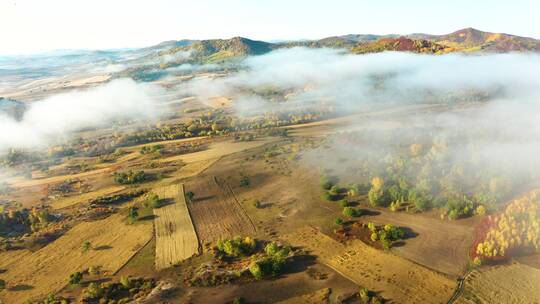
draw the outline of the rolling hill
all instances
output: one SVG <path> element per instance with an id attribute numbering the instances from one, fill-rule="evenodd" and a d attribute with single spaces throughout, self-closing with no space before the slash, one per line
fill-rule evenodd
<path id="1" fill-rule="evenodd" d="M 166 41 L 157 45 L 131 52 L 135 54 L 145 54 L 129 62 L 130 67 L 116 76 L 129 76 L 139 80 L 150 80 L 159 78 L 166 74 L 165 69 L 182 65 L 196 65 L 229 62 L 233 63 L 248 56 L 265 54 L 275 49 L 297 47 L 320 48 L 336 48 L 345 49 L 355 54 L 375 53 L 388 51 L 407 52 L 426 54 L 473 53 L 540 52 L 540 40 L 501 33 L 493 33 L 480 31 L 472 28 L 467 28 L 446 35 L 414 34 L 400 36 L 394 35 L 353 34 L 329 37 L 317 40 L 304 40 L 273 43 L 240 37 L 228 39 Z"/>
<path id="2" fill-rule="evenodd" d="M 190 58 L 183 61 L 208 62 L 218 62 L 233 58 L 264 54 L 278 48 L 287 48 L 299 46 L 314 48 L 321 48 L 325 47 L 350 49 L 353 53 L 361 54 L 388 51 L 401 51 L 419 53 L 444 54 L 454 52 L 494 52 L 498 53 L 511 52 L 540 52 L 540 40 L 501 33 L 493 33 L 480 31 L 472 28 L 468 28 L 444 35 L 414 34 L 401 36 L 395 35 L 352 34 L 340 36 L 334 36 L 316 40 L 291 41 L 278 43 L 272 43 L 239 37 L 228 39 L 200 40 L 170 48 L 160 54 L 172 54 L 182 51 L 192 51 Z M 168 42 L 168 46 L 176 42 Z"/>

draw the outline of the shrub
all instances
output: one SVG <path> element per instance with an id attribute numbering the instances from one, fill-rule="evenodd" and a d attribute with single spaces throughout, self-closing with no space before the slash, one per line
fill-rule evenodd
<path id="1" fill-rule="evenodd" d="M 85 291 L 86 296 L 90 297 L 91 298 L 100 298 L 103 294 L 104 291 L 98 283 L 93 282 L 91 283 L 90 283 Z"/>
<path id="2" fill-rule="evenodd" d="M 137 220 L 138 216 L 138 209 L 135 207 L 129 207 L 128 212 L 128 221 L 131 225 L 132 224 Z"/>
<path id="3" fill-rule="evenodd" d="M 254 207 L 258 209 L 262 207 L 261 202 L 259 200 L 255 199 L 252 204 Z"/>
<path id="4" fill-rule="evenodd" d="M 154 209 L 154 208 L 158 208 L 162 206 L 162 202 L 157 194 L 153 193 L 148 193 L 150 194 L 147 194 L 143 203 L 143 206 Z"/>
<path id="5" fill-rule="evenodd" d="M 79 272 L 74 272 L 76 273 L 72 273 L 69 278 L 69 284 L 72 285 L 79 285 L 81 282 L 83 278 L 83 273 Z"/>
<path id="6" fill-rule="evenodd" d="M 131 286 L 131 282 L 129 278 L 130 277 L 122 276 L 119 281 L 122 286 L 126 289 L 129 289 Z"/>
<path id="7" fill-rule="evenodd" d="M 361 288 L 359 292 L 360 299 L 364 302 L 367 303 L 370 299 L 370 294 L 368 289 L 366 288 Z"/>
<path id="8" fill-rule="evenodd" d="M 194 192 L 190 191 L 186 192 L 186 197 L 190 202 L 193 201 L 195 195 Z"/>
<path id="9" fill-rule="evenodd" d="M 88 241 L 84 241 L 81 247 L 82 252 L 84 253 L 90 250 L 91 248 L 91 243 Z"/>
<path id="10" fill-rule="evenodd" d="M 239 236 L 232 239 L 222 239 L 218 240 L 215 248 L 218 252 L 218 256 L 232 257 L 234 258 L 238 257 L 242 255 L 248 255 L 254 252 L 257 246 L 257 241 L 250 237 L 241 238 Z"/>
<path id="11" fill-rule="evenodd" d="M 482 205 L 480 205 L 476 208 L 475 212 L 476 214 L 481 216 L 486 214 L 486 208 Z"/>
<path id="12" fill-rule="evenodd" d="M 335 224 L 340 226 L 343 225 L 344 222 L 343 219 L 342 219 L 338 217 L 338 218 L 335 219 Z"/>
<path id="13" fill-rule="evenodd" d="M 250 181 L 249 177 L 248 177 L 244 175 L 244 176 L 241 177 L 240 182 L 240 186 L 243 187 L 248 187 L 250 185 Z"/>
<path id="14" fill-rule="evenodd" d="M 254 261 L 252 261 L 249 267 L 249 270 L 255 279 L 259 280 L 263 278 L 263 273 L 261 268 L 258 262 Z"/>
<path id="15" fill-rule="evenodd" d="M 114 174 L 115 181 L 120 184 L 132 184 L 141 183 L 145 181 L 148 177 L 145 173 L 144 171 L 129 171 L 127 172 L 118 172 Z"/>
<path id="16" fill-rule="evenodd" d="M 349 217 L 356 217 L 361 216 L 361 212 L 362 213 L 360 210 L 352 208 L 353 207 L 345 207 L 342 212 L 344 216 Z"/>
<path id="17" fill-rule="evenodd" d="M 245 298 L 238 297 L 233 299 L 232 304 L 244 304 L 247 302 L 243 299 Z"/>
<path id="18" fill-rule="evenodd" d="M 339 201 L 340 206 L 343 207 L 349 207 L 350 204 L 349 203 L 346 199 L 343 199 Z"/>
<path id="19" fill-rule="evenodd" d="M 334 183 L 330 178 L 326 176 L 322 176 L 320 182 L 321 187 L 325 190 L 330 190 L 334 184 Z"/>

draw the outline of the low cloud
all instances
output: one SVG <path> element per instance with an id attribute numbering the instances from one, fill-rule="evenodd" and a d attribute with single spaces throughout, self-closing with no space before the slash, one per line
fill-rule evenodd
<path id="1" fill-rule="evenodd" d="M 103 85 L 83 91 L 77 91 L 53 96 L 43 100 L 32 103 L 20 121 L 18 121 L 7 115 L 0 114 L 0 151 L 4 151 L 9 148 L 29 148 L 43 146 L 66 138 L 79 129 L 110 125 L 113 121 L 123 119 L 134 120 L 155 118 L 159 115 L 157 101 L 161 89 L 151 84 L 140 84 L 128 79 L 119 79 Z"/>

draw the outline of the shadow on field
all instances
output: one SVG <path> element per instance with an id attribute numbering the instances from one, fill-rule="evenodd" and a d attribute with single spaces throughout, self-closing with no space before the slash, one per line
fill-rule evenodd
<path id="1" fill-rule="evenodd" d="M 375 210 L 367 209 L 360 209 L 362 215 L 369 216 L 376 216 L 381 214 L 381 212 Z"/>
<path id="2" fill-rule="evenodd" d="M 113 248 L 112 246 L 108 245 L 100 245 L 102 246 L 98 246 L 93 249 L 98 251 L 102 250 L 108 250 Z"/>
<path id="3" fill-rule="evenodd" d="M 401 247 L 405 245 L 406 244 L 405 240 L 417 237 L 419 234 L 415 232 L 410 228 L 406 227 L 398 227 L 401 229 L 405 232 L 403 239 L 392 243 L 392 247 Z"/>
<path id="4" fill-rule="evenodd" d="M 201 202 L 207 200 L 209 200 L 215 198 L 215 196 L 214 195 L 210 195 L 208 196 L 204 196 L 193 198 L 192 202 Z"/>
<path id="5" fill-rule="evenodd" d="M 24 284 L 19 284 L 17 285 L 12 286 L 8 289 L 11 291 L 24 291 L 34 289 L 34 287 L 30 285 Z"/>
<path id="6" fill-rule="evenodd" d="M 153 220 L 158 217 L 157 216 L 152 214 L 150 215 L 148 215 L 138 218 L 138 221 L 149 221 Z"/>
<path id="7" fill-rule="evenodd" d="M 100 279 L 88 280 L 84 281 L 83 285 L 82 283 L 81 285 L 86 287 L 92 283 L 94 283 L 99 284 L 111 281 L 111 278 L 98 278 Z"/>

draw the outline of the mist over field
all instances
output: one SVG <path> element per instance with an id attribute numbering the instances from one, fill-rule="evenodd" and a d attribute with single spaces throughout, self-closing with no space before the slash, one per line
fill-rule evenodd
<path id="1" fill-rule="evenodd" d="M 152 84 L 137 83 L 130 79 L 118 79 L 106 84 L 86 90 L 80 90 L 53 96 L 30 104 L 20 121 L 0 112 L 0 152 L 12 147 L 21 148 L 41 147 L 69 139 L 73 132 L 83 128 L 106 126 L 117 120 L 135 120 L 156 118 L 159 114 L 157 106 L 157 97 L 162 89 Z"/>
<path id="2" fill-rule="evenodd" d="M 286 103 L 282 104 L 284 109 L 300 104 L 308 105 L 325 100 L 344 108 L 348 111 L 360 109 L 367 105 L 381 102 L 404 103 L 440 102 L 464 99 L 467 93 L 477 93 L 476 98 L 484 97 L 488 99 L 504 98 L 526 102 L 539 96 L 538 87 L 540 77 L 540 56 L 528 54 L 507 54 L 478 56 L 454 54 L 439 56 L 389 52 L 359 56 L 346 53 L 342 50 L 294 48 L 277 50 L 265 55 L 249 57 L 242 62 L 243 70 L 227 77 L 214 79 L 206 78 L 197 79 L 180 86 L 181 90 L 187 91 L 204 99 L 216 96 L 235 96 L 240 113 L 246 109 L 255 108 L 262 112 L 268 109 L 275 109 L 276 105 L 268 104 L 265 108 L 260 96 L 252 92 L 259 90 L 290 91 Z M 258 105 L 253 107 L 252 102 Z"/>
<path id="3" fill-rule="evenodd" d="M 0 50 L 0 304 L 53 303 L 358 303 L 447 304 L 537 303 L 540 298 L 540 34 L 536 16 L 540 6 L 529 0 L 489 6 L 479 1 L 430 5 L 424 1 L 256 1 L 129 1 L 100 1 L 0 1 L 0 23 L 6 30 Z"/>

